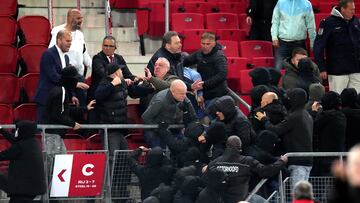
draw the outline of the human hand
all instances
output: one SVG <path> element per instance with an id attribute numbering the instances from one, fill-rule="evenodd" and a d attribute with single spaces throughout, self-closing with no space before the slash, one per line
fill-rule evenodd
<path id="1" fill-rule="evenodd" d="M 146 67 L 144 68 L 145 74 L 144 80 L 145 78 L 145 80 L 149 80 L 152 76 L 151 71 Z"/>
<path id="2" fill-rule="evenodd" d="M 246 22 L 248 25 L 252 25 L 252 18 L 249 16 L 246 17 Z"/>
<path id="3" fill-rule="evenodd" d="M 334 161 L 331 167 L 331 171 L 334 176 L 343 180 L 346 180 L 346 170 L 344 164 L 339 160 L 335 160 L 337 161 Z"/>
<path id="4" fill-rule="evenodd" d="M 284 155 L 280 157 L 280 161 L 281 160 L 285 163 L 289 162 L 288 161 L 288 157 L 285 155 Z"/>
<path id="5" fill-rule="evenodd" d="M 116 76 L 115 78 L 114 76 L 114 78 L 111 83 L 112 83 L 113 87 L 114 86 L 121 84 L 121 79 L 120 78 Z"/>
<path id="6" fill-rule="evenodd" d="M 204 82 L 200 80 L 196 80 L 191 86 L 191 88 L 194 92 L 195 91 L 203 89 L 203 86 Z"/>
<path id="7" fill-rule="evenodd" d="M 92 102 L 91 100 L 87 106 L 87 110 L 95 109 L 94 108 L 95 103 L 96 105 L 96 100 L 92 100 Z"/>
<path id="8" fill-rule="evenodd" d="M 130 79 L 124 79 L 128 87 L 129 86 L 131 85 L 135 82 Z"/>
<path id="9" fill-rule="evenodd" d="M 146 152 L 150 150 L 150 149 L 143 146 L 139 146 L 140 149 L 144 152 Z"/>
<path id="10" fill-rule="evenodd" d="M 279 41 L 277 40 L 273 40 L 272 42 L 274 47 L 277 48 L 279 48 Z"/>
<path id="11" fill-rule="evenodd" d="M 206 143 L 206 137 L 203 135 L 202 135 L 198 137 L 198 141 L 203 144 L 204 143 Z"/>
<path id="12" fill-rule="evenodd" d="M 71 99 L 72 103 L 73 104 L 77 106 L 79 106 L 79 101 L 77 97 L 73 96 Z"/>
<path id="13" fill-rule="evenodd" d="M 328 79 L 327 78 L 327 72 L 325 71 L 321 72 L 320 73 L 320 77 L 324 80 Z"/>
<path id="14" fill-rule="evenodd" d="M 76 87 L 76 88 L 83 89 L 85 90 L 89 88 L 89 87 L 90 86 L 85 83 L 81 82 L 77 82 Z"/>
<path id="15" fill-rule="evenodd" d="M 312 111 L 316 111 L 316 112 L 321 108 L 321 104 L 319 102 L 315 101 L 312 105 Z"/>
<path id="16" fill-rule="evenodd" d="M 82 127 L 81 126 L 79 123 L 75 122 L 75 126 L 73 128 L 74 130 L 78 130 Z"/>
<path id="17" fill-rule="evenodd" d="M 265 113 L 260 112 L 256 112 L 255 118 L 260 121 L 264 119 L 265 117 L 266 119 L 266 113 L 264 112 Z"/>
<path id="18" fill-rule="evenodd" d="M 202 96 L 198 96 L 197 99 L 198 106 L 202 109 L 205 109 L 204 97 Z"/>

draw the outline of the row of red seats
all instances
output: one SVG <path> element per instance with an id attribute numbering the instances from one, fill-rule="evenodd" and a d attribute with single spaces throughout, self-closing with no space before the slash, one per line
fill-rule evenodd
<path id="1" fill-rule="evenodd" d="M 21 17 L 18 21 L 9 16 L 0 16 L 0 23 L 2 26 L 3 31 L 0 37 L 0 44 L 11 44 L 15 45 L 16 41 L 17 31 L 19 31 L 22 44 L 43 44 L 47 45 L 50 40 L 50 24 L 48 19 L 43 16 L 25 16 Z"/>
<path id="2" fill-rule="evenodd" d="M 35 94 L 36 89 L 39 78 L 39 73 L 30 73 L 25 75 L 20 78 L 16 77 L 16 75 L 9 73 L 0 73 L 1 88 L 0 89 L 0 103 L 11 104 L 13 104 L 19 102 L 20 96 L 20 92 L 23 91 L 26 95 L 28 103 L 33 101 L 32 99 Z"/>

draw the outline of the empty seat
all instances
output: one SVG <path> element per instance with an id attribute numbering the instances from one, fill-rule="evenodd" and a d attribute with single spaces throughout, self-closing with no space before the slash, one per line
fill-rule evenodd
<path id="1" fill-rule="evenodd" d="M 245 13 L 246 7 L 245 1 L 240 1 L 242 2 L 218 2 L 217 5 L 219 9 L 220 12 L 225 13 L 232 13 L 236 14 Z"/>
<path id="2" fill-rule="evenodd" d="M 66 133 L 63 140 L 67 150 L 86 150 L 88 145 L 87 142 L 87 140 L 80 135 L 78 134 L 74 134 Z"/>
<path id="3" fill-rule="evenodd" d="M 201 38 L 201 37 L 204 32 L 209 32 L 213 30 L 201 29 L 191 29 L 189 30 L 184 30 L 183 35 L 184 35 L 183 42 L 183 51 L 191 53 L 199 49 L 200 48 Z"/>
<path id="4" fill-rule="evenodd" d="M 239 28 L 238 17 L 236 14 L 228 13 L 210 13 L 206 14 L 206 24 L 208 29 L 215 29 L 213 30 L 220 29 L 237 29 Z"/>
<path id="5" fill-rule="evenodd" d="M 101 150 L 105 149 L 103 147 L 102 138 L 100 134 L 95 134 L 87 138 L 87 150 Z"/>
<path id="6" fill-rule="evenodd" d="M 0 61 L 0 73 L 16 73 L 17 67 L 18 55 L 17 50 L 14 46 L 8 45 L 0 45 L 0 56 L 2 56 L 1 60 Z"/>
<path id="7" fill-rule="evenodd" d="M 13 114 L 13 110 L 10 105 L 6 104 L 0 104 L 0 123 L 3 124 L 12 124 L 14 119 Z"/>
<path id="8" fill-rule="evenodd" d="M 337 5 L 337 3 L 335 2 L 321 2 L 320 1 L 319 6 L 320 13 L 325 13 L 330 14 L 333 7 Z"/>
<path id="9" fill-rule="evenodd" d="M 19 81 L 16 75 L 8 73 L 0 73 L 0 80 L 2 84 L 1 83 L 0 90 L 0 103 L 12 104 L 18 101 L 19 97 Z"/>
<path id="10" fill-rule="evenodd" d="M 170 3 L 169 7 L 170 11 L 169 10 L 170 14 L 179 13 L 185 12 L 185 10 L 182 2 L 170 2 Z"/>
<path id="11" fill-rule="evenodd" d="M 237 57 L 239 56 L 238 45 L 237 41 L 223 40 L 218 40 L 217 42 L 223 46 L 223 51 L 227 57 Z"/>
<path id="12" fill-rule="evenodd" d="M 36 122 L 36 104 L 34 103 L 25 103 L 16 107 L 13 112 L 14 112 L 14 121 L 25 120 L 30 120 Z"/>
<path id="13" fill-rule="evenodd" d="M 245 14 L 240 14 L 238 15 L 239 29 L 243 30 L 248 34 L 250 31 L 251 27 L 248 23 L 247 25 L 246 19 L 247 15 Z"/>
<path id="14" fill-rule="evenodd" d="M 33 102 L 33 98 L 35 94 L 37 87 L 40 75 L 39 73 L 29 73 L 20 78 L 20 89 L 25 95 L 22 96 L 26 97 L 25 102 Z"/>
<path id="15" fill-rule="evenodd" d="M 22 16 L 18 21 L 18 25 L 21 32 L 20 39 L 20 43 L 21 45 L 28 44 L 41 44 L 48 45 L 50 40 L 50 25 L 49 21 L 46 17 L 42 16 Z"/>
<path id="16" fill-rule="evenodd" d="M 22 70 L 23 71 L 27 73 L 39 73 L 40 71 L 40 61 L 43 53 L 47 50 L 47 46 L 43 45 L 39 45 L 29 44 L 28 45 L 22 46 L 19 50 L 19 56 L 21 60 L 21 64 Z"/>
<path id="17" fill-rule="evenodd" d="M 252 59 L 252 63 L 254 67 L 274 67 L 274 57 L 255 57 Z"/>
<path id="18" fill-rule="evenodd" d="M 240 71 L 242 70 L 246 70 L 248 65 L 250 62 L 251 61 L 247 58 L 243 57 L 228 57 L 227 59 L 228 69 L 227 78 L 228 85 L 232 90 L 236 92 L 240 92 Z"/>
<path id="19" fill-rule="evenodd" d="M 216 32 L 216 36 L 217 36 L 219 40 L 226 40 L 241 41 L 246 40 L 247 34 L 245 30 L 235 29 L 217 29 Z"/>
<path id="20" fill-rule="evenodd" d="M 187 2 L 188 1 L 184 2 L 184 6 L 185 12 L 194 13 L 198 13 L 205 14 L 213 12 L 217 12 L 218 10 L 216 3 L 201 2 L 197 1 L 191 1 Z"/>
<path id="21" fill-rule="evenodd" d="M 182 33 L 184 29 L 204 29 L 204 17 L 202 14 L 192 13 L 176 13 L 172 14 L 172 21 L 171 19 L 172 25 L 172 30 L 179 32 L 177 33 Z"/>
<path id="22" fill-rule="evenodd" d="M 250 78 L 249 73 L 251 70 L 251 69 L 249 70 L 242 70 L 240 73 L 240 90 L 241 94 L 249 94 L 251 90 L 253 87 L 251 77 Z"/>
<path id="23" fill-rule="evenodd" d="M 273 55 L 273 50 L 272 43 L 267 41 L 264 41 L 252 40 L 250 41 L 243 41 L 239 43 L 240 49 L 240 56 L 250 58 L 248 59 L 252 59 L 254 57 L 272 57 Z"/>
<path id="24" fill-rule="evenodd" d="M 17 23 L 14 19 L 9 16 L 0 16 L 0 23 L 2 31 L 0 37 L 0 44 L 15 44 L 16 40 L 16 35 Z M 2 7 L 1 5 L 0 8 Z"/>
<path id="25" fill-rule="evenodd" d="M 163 36 L 163 35 L 165 32 L 165 4 L 162 2 L 153 2 L 149 3 L 150 14 L 149 15 L 149 20 L 148 35 L 155 37 Z"/>
<path id="26" fill-rule="evenodd" d="M 2 15 L 7 16 L 11 16 L 15 18 L 16 20 L 17 16 L 17 0 L 1 0 L 0 13 L 1 17 Z M 3 32 L 2 34 L 4 34 Z"/>

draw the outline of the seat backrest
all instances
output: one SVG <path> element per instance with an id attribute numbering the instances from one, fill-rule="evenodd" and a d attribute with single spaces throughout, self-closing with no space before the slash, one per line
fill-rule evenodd
<path id="1" fill-rule="evenodd" d="M 19 81 L 17 77 L 13 74 L 7 73 L 0 73 L 0 80 L 2 84 L 0 86 L 0 103 L 11 104 L 12 104 L 18 101 L 19 97 Z"/>
<path id="2" fill-rule="evenodd" d="M 223 40 L 217 40 L 217 42 L 223 46 L 223 51 L 227 57 L 238 57 L 239 55 L 238 45 L 237 41 Z"/>
<path id="3" fill-rule="evenodd" d="M 245 13 L 246 7 L 245 1 L 240 1 L 242 2 L 218 2 L 217 5 L 219 9 L 220 12 L 225 13 L 232 13 L 236 14 Z"/>
<path id="4" fill-rule="evenodd" d="M 15 73 L 17 68 L 18 54 L 17 50 L 14 46 L 8 45 L 0 45 L 0 56 L 2 56 L 0 62 L 0 73 Z"/>
<path id="5" fill-rule="evenodd" d="M 49 21 L 46 17 L 42 16 L 23 16 L 18 20 L 18 24 L 19 28 L 20 29 L 22 34 L 20 38 L 21 42 L 22 45 L 27 44 L 41 44 L 48 45 L 50 40 L 50 25 Z"/>
<path id="6" fill-rule="evenodd" d="M 14 112 L 14 121 L 24 120 L 28 120 L 36 122 L 36 104 L 34 103 L 25 103 L 16 107 L 13 112 Z"/>
<path id="7" fill-rule="evenodd" d="M 242 70 L 240 73 L 240 81 L 241 85 L 239 86 L 241 86 L 240 91 L 242 94 L 249 94 L 251 90 L 253 87 L 252 80 L 250 76 L 249 77 L 249 72 L 252 70 Z"/>
<path id="8" fill-rule="evenodd" d="M 43 45 L 28 44 L 23 46 L 19 49 L 19 56 L 21 60 L 22 58 L 23 65 L 22 63 L 22 68 L 26 69 L 26 73 L 40 73 L 40 61 L 43 54 L 47 49 L 47 46 Z"/>
<path id="9" fill-rule="evenodd" d="M 172 15 L 172 30 L 179 32 L 177 33 L 182 33 L 184 29 L 204 29 L 204 17 L 202 14 L 194 13 L 175 13 L 173 14 Z"/>
<path id="10" fill-rule="evenodd" d="M 216 31 L 216 35 L 219 39 L 220 40 L 227 40 L 242 41 L 246 40 L 247 34 L 245 30 L 235 29 L 217 29 Z"/>
<path id="11" fill-rule="evenodd" d="M 210 32 L 213 30 L 205 29 L 185 29 L 183 35 L 184 35 L 183 44 L 183 51 L 191 53 L 199 49 L 200 48 L 201 38 L 202 34 L 205 32 Z"/>
<path id="12" fill-rule="evenodd" d="M 6 104 L 0 104 L 0 123 L 3 124 L 13 124 L 14 117 L 13 116 L 13 110 L 10 105 Z"/>
<path id="13" fill-rule="evenodd" d="M 88 145 L 87 142 L 87 140 L 80 135 L 78 134 L 66 133 L 63 140 L 67 150 L 86 150 Z"/>
<path id="14" fill-rule="evenodd" d="M 238 17 L 236 14 L 228 13 L 209 13 L 207 14 L 206 15 L 206 24 L 208 29 L 237 29 L 239 28 Z"/>
<path id="15" fill-rule="evenodd" d="M 16 18 L 17 12 L 17 0 L 1 0 L 0 13 L 0 15 L 8 16 L 12 16 Z"/>
<path id="16" fill-rule="evenodd" d="M 34 95 L 35 95 L 38 84 L 39 79 L 40 75 L 39 73 L 28 73 L 20 78 L 20 89 L 25 92 L 26 96 L 28 100 L 28 102 L 32 102 L 33 100 Z"/>
<path id="17" fill-rule="evenodd" d="M 267 41 L 264 41 L 252 40 L 250 41 L 243 41 L 239 43 L 240 49 L 240 56 L 250 58 L 248 59 L 252 59 L 254 57 L 272 57 L 273 55 L 273 50 L 272 43 Z"/>
<path id="18" fill-rule="evenodd" d="M 207 2 L 193 1 L 186 1 L 185 0 L 184 5 L 185 12 L 194 13 L 199 13 L 204 14 L 208 13 L 215 12 L 218 10 L 216 3 Z"/>
<path id="19" fill-rule="evenodd" d="M 163 35 L 165 31 L 165 6 L 164 2 L 150 2 L 149 5 L 150 12 L 149 17 L 149 22 L 148 33 L 149 35 L 154 37 L 159 36 L 159 37 Z"/>
<path id="20" fill-rule="evenodd" d="M 250 61 L 248 58 L 242 57 L 229 57 L 227 58 L 228 68 L 227 78 L 228 85 L 232 90 L 236 92 L 240 92 L 240 85 L 241 87 L 240 78 L 240 74 L 241 70 L 245 70 L 247 69 L 247 65 L 251 62 Z"/>
<path id="21" fill-rule="evenodd" d="M 251 28 L 251 24 L 250 26 L 246 21 L 247 14 L 241 13 L 239 15 L 238 13 L 238 17 L 239 29 L 243 30 L 247 33 L 249 33 Z"/>
<path id="22" fill-rule="evenodd" d="M 14 44 L 16 41 L 16 34 L 17 24 L 15 20 L 9 16 L 0 16 L 0 23 L 2 31 L 0 37 L 0 44 Z M 2 6 L 1 4 L 0 9 Z"/>
<path id="23" fill-rule="evenodd" d="M 274 62 L 274 57 L 255 57 L 252 59 L 252 63 L 254 67 L 274 67 L 275 61 Z"/>

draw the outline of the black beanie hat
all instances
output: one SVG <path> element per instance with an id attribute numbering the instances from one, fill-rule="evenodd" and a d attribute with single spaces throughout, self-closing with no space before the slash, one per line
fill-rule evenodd
<path id="1" fill-rule="evenodd" d="M 187 137 L 193 140 L 197 140 L 200 135 L 203 134 L 204 130 L 204 126 L 201 123 L 197 122 L 193 122 L 189 124 L 188 125 L 185 129 L 184 133 L 185 137 Z"/>
<path id="2" fill-rule="evenodd" d="M 268 85 L 271 81 L 271 76 L 267 68 L 259 67 L 260 68 L 255 68 L 255 69 L 249 72 L 249 75 L 252 79 L 253 86 L 262 85 Z"/>
<path id="3" fill-rule="evenodd" d="M 107 64 L 106 67 L 106 74 L 109 75 L 113 74 L 115 72 L 119 69 L 120 69 L 120 66 L 119 65 L 114 63 L 109 63 L 111 64 Z"/>
<path id="4" fill-rule="evenodd" d="M 61 70 L 61 76 L 59 82 L 61 86 L 65 87 L 65 89 L 72 90 L 76 88 L 76 85 L 78 81 L 77 75 L 78 77 L 78 73 L 75 67 L 73 66 L 67 66 Z"/>
<path id="5" fill-rule="evenodd" d="M 340 95 L 336 92 L 332 91 L 328 91 L 330 92 L 325 93 L 321 100 L 321 105 L 322 103 L 323 110 L 340 109 L 341 103 L 341 99 Z"/>
<path id="6" fill-rule="evenodd" d="M 357 99 L 357 93 L 355 89 L 356 88 L 345 88 L 341 93 L 341 98 L 343 107 L 348 107 L 355 108 L 355 104 Z"/>

